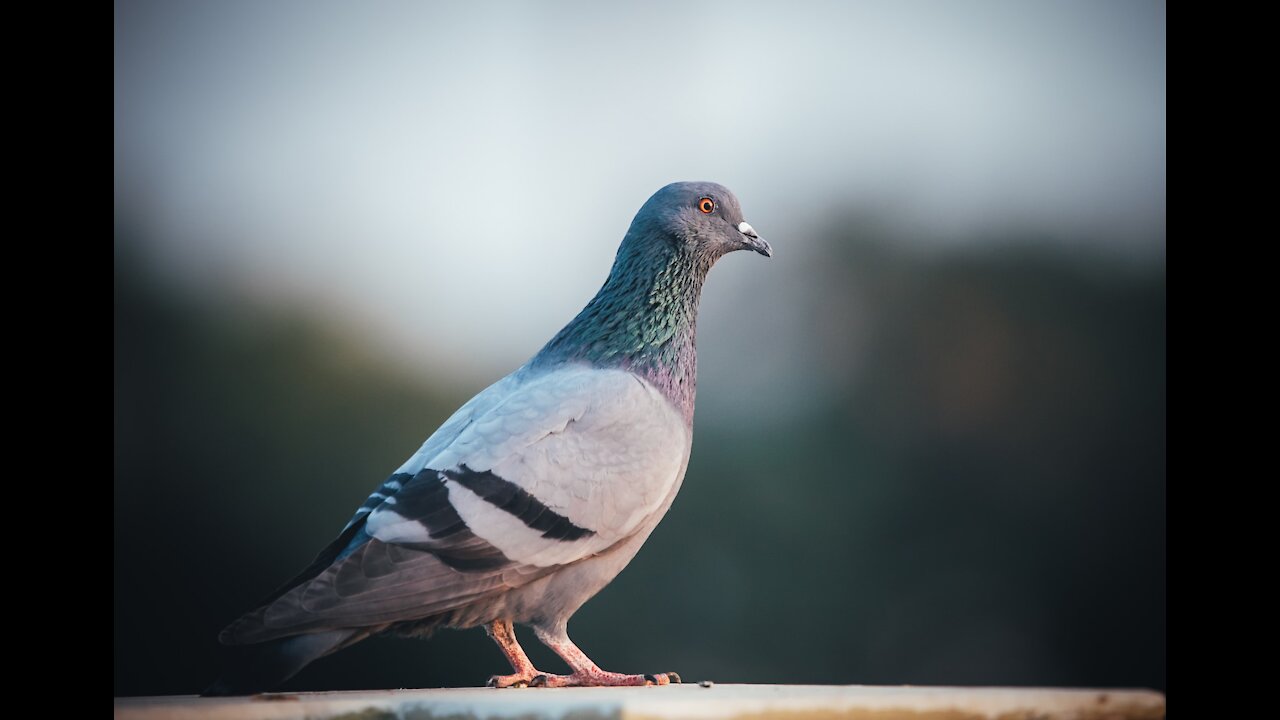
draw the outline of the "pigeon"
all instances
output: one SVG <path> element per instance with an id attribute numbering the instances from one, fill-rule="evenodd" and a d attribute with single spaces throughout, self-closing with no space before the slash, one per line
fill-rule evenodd
<path id="1" fill-rule="evenodd" d="M 593 299 L 530 360 L 465 403 L 361 504 L 340 534 L 302 572 L 219 633 L 220 643 L 241 647 L 241 656 L 203 694 L 210 697 L 268 692 L 317 659 L 379 633 L 426 637 L 438 628 L 484 628 L 509 660 L 513 673 L 490 678 L 493 687 L 638 686 L 680 682 L 678 673 L 626 674 L 602 670 L 568 638 L 567 620 L 628 564 L 667 511 L 682 484 L 690 458 L 696 382 L 695 328 L 703 283 L 713 263 L 732 250 L 750 250 L 771 258 L 773 249 L 743 218 L 738 199 L 724 186 L 709 182 L 675 182 L 660 189 L 643 204 L 622 240 L 608 278 Z M 517 642 L 513 623 L 526 625 L 571 668 L 567 676 L 538 671 Z"/>

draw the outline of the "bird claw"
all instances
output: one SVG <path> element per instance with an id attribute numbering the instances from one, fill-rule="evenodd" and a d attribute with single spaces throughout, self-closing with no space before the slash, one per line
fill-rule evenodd
<path id="1" fill-rule="evenodd" d="M 641 685 L 648 686 L 656 686 L 682 683 L 679 673 L 671 672 L 640 675 L 626 675 L 617 673 L 599 672 L 597 673 L 576 673 L 568 675 L 559 675 L 540 673 L 520 680 L 515 683 L 507 682 L 513 676 L 494 676 L 490 681 L 490 686 L 505 687 L 521 687 L 540 688 Z"/>
<path id="2" fill-rule="evenodd" d="M 519 676 L 506 676 L 494 675 L 489 678 L 486 684 L 488 687 L 499 688 L 524 688 L 529 687 L 529 679 Z"/>

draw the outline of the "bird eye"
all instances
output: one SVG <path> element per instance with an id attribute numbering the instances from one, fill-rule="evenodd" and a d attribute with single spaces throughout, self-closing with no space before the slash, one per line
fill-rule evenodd
<path id="1" fill-rule="evenodd" d="M 702 213 L 707 214 L 711 213 L 715 207 L 714 201 L 708 197 L 704 197 L 699 200 L 698 207 Z"/>

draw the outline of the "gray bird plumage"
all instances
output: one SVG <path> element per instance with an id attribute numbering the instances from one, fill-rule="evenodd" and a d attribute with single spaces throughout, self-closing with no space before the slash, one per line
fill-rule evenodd
<path id="1" fill-rule="evenodd" d="M 664 186 L 643 205 L 625 235 L 606 283 L 586 307 L 528 362 L 466 403 L 360 506 L 341 534 L 299 575 L 220 633 L 223 644 L 246 646 L 245 654 L 205 694 L 243 694 L 272 688 L 315 659 L 381 632 L 420 636 L 440 627 L 486 627 L 512 663 L 514 674 L 493 678 L 492 685 L 663 684 L 679 676 L 611 674 L 598 668 L 567 638 L 567 619 L 625 567 L 666 512 L 681 486 L 690 456 L 696 380 L 695 326 L 703 280 L 716 260 L 734 250 L 749 249 L 770 257 L 772 250 L 743 219 L 735 195 L 718 183 L 684 182 Z M 558 676 L 537 672 L 514 639 L 510 623 L 527 624 L 574 669 L 572 675 Z"/>

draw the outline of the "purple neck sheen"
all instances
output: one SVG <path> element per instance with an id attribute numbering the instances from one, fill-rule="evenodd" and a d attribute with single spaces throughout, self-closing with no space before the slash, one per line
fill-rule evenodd
<path id="1" fill-rule="evenodd" d="M 696 393 L 696 319 L 703 283 L 715 258 L 676 243 L 658 234 L 639 232 L 634 228 L 623 241 L 609 277 L 593 300 L 530 361 L 529 368 L 547 368 L 569 363 L 584 363 L 603 368 L 625 369 L 645 379 L 663 393 L 691 427 Z"/>

